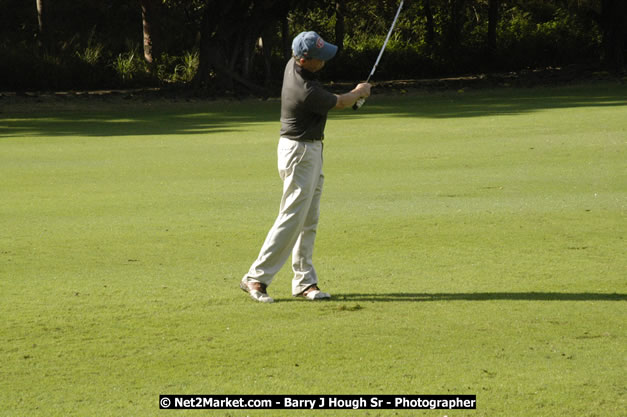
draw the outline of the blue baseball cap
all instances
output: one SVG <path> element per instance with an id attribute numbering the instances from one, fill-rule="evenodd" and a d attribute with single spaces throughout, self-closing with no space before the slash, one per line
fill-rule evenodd
<path id="1" fill-rule="evenodd" d="M 333 58 L 337 52 L 338 47 L 323 40 L 322 37 L 315 32 L 311 31 L 307 32 L 302 32 L 294 38 L 292 45 L 292 49 L 295 57 L 309 59 L 319 59 L 325 61 L 327 61 Z"/>

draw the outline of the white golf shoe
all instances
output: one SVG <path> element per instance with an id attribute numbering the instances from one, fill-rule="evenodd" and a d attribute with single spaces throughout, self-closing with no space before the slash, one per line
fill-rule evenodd
<path id="1" fill-rule="evenodd" d="M 331 295 L 328 293 L 321 291 L 315 283 L 301 293 L 296 296 L 301 297 L 311 301 L 330 299 Z"/>
<path id="2" fill-rule="evenodd" d="M 265 284 L 257 282 L 245 282 L 243 279 L 240 283 L 240 288 L 245 292 L 249 293 L 250 297 L 256 301 L 264 303 L 273 303 L 274 299 L 270 297 L 267 293 L 267 287 Z"/>

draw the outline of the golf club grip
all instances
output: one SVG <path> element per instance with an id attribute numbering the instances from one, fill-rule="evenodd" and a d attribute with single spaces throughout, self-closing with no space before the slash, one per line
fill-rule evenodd
<path id="1" fill-rule="evenodd" d="M 354 109 L 352 110 L 358 110 L 365 102 L 365 98 L 359 98 L 354 104 L 352 108 Z"/>

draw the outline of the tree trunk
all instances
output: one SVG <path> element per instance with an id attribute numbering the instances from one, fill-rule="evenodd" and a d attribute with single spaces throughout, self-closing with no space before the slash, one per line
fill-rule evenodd
<path id="1" fill-rule="evenodd" d="M 446 54 L 452 61 L 450 62 L 454 63 L 458 62 L 461 55 L 461 42 L 462 40 L 461 35 L 464 22 L 465 6 L 465 0 L 450 0 L 450 5 L 448 21 L 445 38 Z"/>
<path id="2" fill-rule="evenodd" d="M 240 32 L 235 36 L 230 44 L 232 49 L 230 58 L 228 63 L 228 67 L 229 71 L 236 71 L 236 65 L 238 61 L 242 55 L 242 47 L 243 43 L 242 39 L 244 35 Z"/>
<path id="3" fill-rule="evenodd" d="M 233 82 L 232 77 L 224 76 L 225 74 L 234 72 L 228 68 L 229 64 L 220 52 L 220 48 L 219 41 L 213 38 L 207 27 L 208 23 L 208 19 L 204 17 L 201 24 L 202 31 L 199 54 L 199 66 L 196 74 L 192 82 L 195 87 L 200 88 L 207 88 L 212 70 L 214 68 L 218 79 L 216 84 L 227 90 L 233 90 Z M 208 8 L 205 14 L 211 13 Z"/>
<path id="4" fill-rule="evenodd" d="M 430 54 L 434 50 L 435 46 L 435 35 L 434 22 L 432 10 L 431 5 L 431 0 L 424 0 L 424 10 L 426 17 L 426 41 Z"/>
<path id="5" fill-rule="evenodd" d="M 211 8 L 207 6 L 205 9 L 201 22 L 199 56 L 199 66 L 192 82 L 196 87 L 201 88 L 206 87 L 211 71 L 211 55 L 212 51 L 211 26 Z"/>
<path id="6" fill-rule="evenodd" d="M 252 38 L 250 31 L 243 37 L 242 42 L 242 65 L 241 74 L 245 79 L 250 80 L 251 74 L 254 66 L 255 48 L 256 40 Z"/>
<path id="7" fill-rule="evenodd" d="M 335 43 L 338 48 L 338 53 L 343 50 L 343 46 L 345 34 L 345 21 L 344 23 L 345 11 L 344 0 L 338 0 L 335 4 L 336 17 L 335 30 Z"/>
<path id="8" fill-rule="evenodd" d="M 267 95 L 267 91 L 262 87 L 256 85 L 248 79 L 250 72 L 253 67 L 253 58 L 255 42 L 259 35 L 262 26 L 258 26 L 260 22 L 267 23 L 263 16 L 262 9 L 257 9 L 251 0 L 233 0 L 226 2 L 207 0 L 205 5 L 201 23 L 201 34 L 199 56 L 199 67 L 193 82 L 194 87 L 204 88 L 208 86 L 209 82 L 222 90 L 234 90 L 234 81 L 259 95 Z M 215 80 L 211 80 L 211 76 L 215 76 Z"/>
<path id="9" fill-rule="evenodd" d="M 496 32 L 498 21 L 498 14 L 499 0 L 489 0 L 488 28 L 487 39 L 487 45 L 488 59 L 491 60 L 494 58 L 494 54 L 496 50 L 496 45 L 497 39 Z"/>
<path id="10" fill-rule="evenodd" d="M 143 39 L 144 60 L 152 67 L 159 55 L 157 36 L 157 30 L 158 24 L 156 23 L 158 14 L 158 4 L 157 0 L 140 0 L 142 13 Z"/>
<path id="11" fill-rule="evenodd" d="M 461 40 L 461 35 L 463 23 L 463 18 L 464 6 L 465 0 L 452 0 L 452 6 L 450 14 L 450 24 L 449 28 L 450 46 L 458 47 Z"/>
<path id="12" fill-rule="evenodd" d="M 49 34 L 48 22 L 47 9 L 47 0 L 36 0 L 37 15 L 38 27 L 38 37 L 37 41 L 39 48 L 45 51 L 50 52 L 50 47 L 52 43 Z"/>
<path id="13" fill-rule="evenodd" d="M 38 23 L 38 31 L 41 37 L 45 32 L 44 15 L 44 0 L 36 0 L 37 13 Z"/>
<path id="14" fill-rule="evenodd" d="M 289 23 L 288 18 L 286 13 L 281 20 L 281 34 L 282 38 L 283 50 L 284 60 L 288 60 L 291 58 L 292 54 L 291 44 L 292 40 L 290 38 L 289 27 Z"/>
<path id="15" fill-rule="evenodd" d="M 271 46 L 272 32 L 268 30 L 265 30 L 260 39 L 264 63 L 264 71 L 265 69 L 264 78 L 264 87 L 268 88 L 270 85 L 272 80 L 271 51 Z"/>

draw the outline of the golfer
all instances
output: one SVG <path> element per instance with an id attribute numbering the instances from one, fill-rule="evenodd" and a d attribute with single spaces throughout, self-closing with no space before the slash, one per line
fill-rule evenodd
<path id="1" fill-rule="evenodd" d="M 283 267 L 291 252 L 294 276 L 292 282 L 292 294 L 310 300 L 329 299 L 331 294 L 321 291 L 318 285 L 318 279 L 313 263 L 313 252 L 319 215 L 319 207 L 324 178 L 322 171 L 324 130 L 329 110 L 349 108 L 359 99 L 370 95 L 371 84 L 362 83 L 346 94 L 336 95 L 326 91 L 316 79 L 316 75 L 337 52 L 337 46 L 324 41 L 316 32 L 302 32 L 292 41 L 293 56 L 285 67 L 281 98 L 281 127 L 278 148 L 278 170 L 283 183 L 283 192 L 278 217 L 268 234 L 257 258 L 241 281 L 240 287 L 256 301 L 270 303 L 274 301 L 266 292 L 276 273 Z"/>

